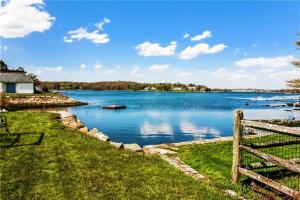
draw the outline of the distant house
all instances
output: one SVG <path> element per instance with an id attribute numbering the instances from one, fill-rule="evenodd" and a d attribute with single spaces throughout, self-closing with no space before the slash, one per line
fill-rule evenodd
<path id="1" fill-rule="evenodd" d="M 191 86 L 187 88 L 190 90 L 194 91 L 198 88 L 197 87 Z"/>
<path id="2" fill-rule="evenodd" d="M 181 91 L 183 89 L 180 87 L 174 87 L 173 90 L 176 91 Z"/>
<path id="3" fill-rule="evenodd" d="M 15 93 L 34 93 L 34 82 L 25 72 L 15 71 L 9 71 L 1 72 L 0 70 L 0 92 Z"/>

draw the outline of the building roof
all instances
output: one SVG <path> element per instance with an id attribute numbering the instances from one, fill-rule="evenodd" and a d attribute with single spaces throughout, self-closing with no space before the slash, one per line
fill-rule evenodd
<path id="1" fill-rule="evenodd" d="M 27 75 L 23 72 L 0 72 L 0 82 L 9 83 L 31 83 L 35 82 L 30 78 L 31 77 Z"/>

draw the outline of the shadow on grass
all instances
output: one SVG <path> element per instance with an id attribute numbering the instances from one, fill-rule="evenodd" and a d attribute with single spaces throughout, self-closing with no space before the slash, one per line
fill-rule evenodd
<path id="1" fill-rule="evenodd" d="M 281 169 L 274 167 L 272 167 L 276 169 L 270 170 L 271 167 L 265 169 L 261 169 L 257 171 L 253 171 L 265 177 L 278 182 L 279 181 L 284 178 L 291 178 L 290 183 L 292 183 L 292 181 L 295 188 L 291 187 L 292 189 L 297 190 L 300 188 L 299 181 L 297 177 L 298 173 L 285 169 L 281 168 Z M 286 195 L 275 190 L 267 185 L 251 179 L 247 177 L 242 182 L 241 180 L 241 184 L 246 185 L 252 185 L 252 189 L 256 192 L 268 198 L 269 199 L 277 199 L 274 197 L 279 197 L 283 199 L 291 199 L 291 197 L 286 196 Z M 289 186 L 283 183 L 281 183 L 284 185 Z M 262 187 L 265 190 L 261 190 Z M 254 187 L 257 186 L 259 187 Z"/>
<path id="2" fill-rule="evenodd" d="M 44 137 L 45 133 L 15 133 L 8 135 L 4 134 L 0 135 L 1 148 L 8 148 L 24 146 L 36 145 L 40 145 Z M 22 137 L 22 140 L 26 141 L 25 143 L 20 142 L 21 140 Z M 32 141 L 27 141 L 29 140 L 31 140 Z"/>

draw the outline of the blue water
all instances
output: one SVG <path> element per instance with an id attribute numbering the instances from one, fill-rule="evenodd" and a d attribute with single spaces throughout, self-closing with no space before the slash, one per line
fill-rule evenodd
<path id="1" fill-rule="evenodd" d="M 272 94 L 268 93 L 264 94 L 250 93 L 182 93 L 160 92 L 138 92 L 116 91 L 65 91 L 64 94 L 78 100 L 84 101 L 89 103 L 89 105 L 77 107 L 72 107 L 68 109 L 72 113 L 76 114 L 79 119 L 85 123 L 88 128 L 97 128 L 101 131 L 109 136 L 113 141 L 127 143 L 137 143 L 141 145 L 167 143 L 196 140 L 194 139 L 207 139 L 225 136 L 232 136 L 233 118 L 233 113 L 234 109 L 240 108 L 245 111 L 245 117 L 249 119 L 272 119 L 277 118 L 286 119 L 293 115 L 299 119 L 299 112 L 295 111 L 291 112 L 286 111 L 287 108 L 272 108 L 266 105 L 284 103 L 292 100 L 280 101 L 267 101 L 263 99 L 278 96 L 287 96 L 287 94 Z M 111 104 L 122 104 L 127 106 L 127 109 L 121 110 L 105 110 L 100 107 Z"/>

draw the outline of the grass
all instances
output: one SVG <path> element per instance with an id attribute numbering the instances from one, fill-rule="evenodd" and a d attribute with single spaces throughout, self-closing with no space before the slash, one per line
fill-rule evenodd
<path id="1" fill-rule="evenodd" d="M 1 138 L 0 167 L 1 195 L 0 199 L 114 199 L 230 199 L 217 188 L 195 180 L 185 175 L 168 164 L 157 156 L 149 156 L 137 154 L 125 151 L 119 151 L 106 144 L 75 131 L 69 130 L 64 128 L 61 123 L 57 121 L 55 114 L 47 113 L 13 112 L 4 114 L 8 116 L 9 128 L 12 134 L 7 138 L 2 131 Z"/>
<path id="2" fill-rule="evenodd" d="M 202 174 L 206 176 L 212 180 L 212 185 L 217 188 L 222 189 L 228 189 L 228 188 L 249 199 L 260 199 L 264 197 L 253 191 L 249 185 L 249 180 L 242 176 L 242 180 L 244 180 L 244 184 L 236 185 L 231 183 L 232 150 L 232 141 L 229 142 L 222 142 L 206 144 L 198 145 L 192 145 L 180 147 L 178 151 L 181 159 L 186 163 L 191 166 Z M 274 147 L 267 150 L 263 150 L 264 152 L 269 153 L 273 155 L 285 158 L 292 158 L 299 150 L 300 147 L 298 143 L 297 145 L 290 145 L 282 155 L 281 147 Z M 299 184 L 299 175 L 294 175 L 290 176 L 286 176 L 285 178 L 280 177 L 279 181 L 291 187 L 298 187 L 295 185 Z M 261 162 L 262 160 L 251 155 L 243 155 L 249 158 L 247 159 L 252 162 Z M 256 171 L 259 172 L 266 172 L 270 173 L 274 172 L 278 175 L 277 168 L 273 168 L 266 171 Z M 260 142 L 266 141 L 270 141 L 270 136 L 260 138 Z M 282 139 L 280 136 L 276 136 L 277 138 Z M 265 193 L 270 193 L 267 191 L 262 191 Z"/>

